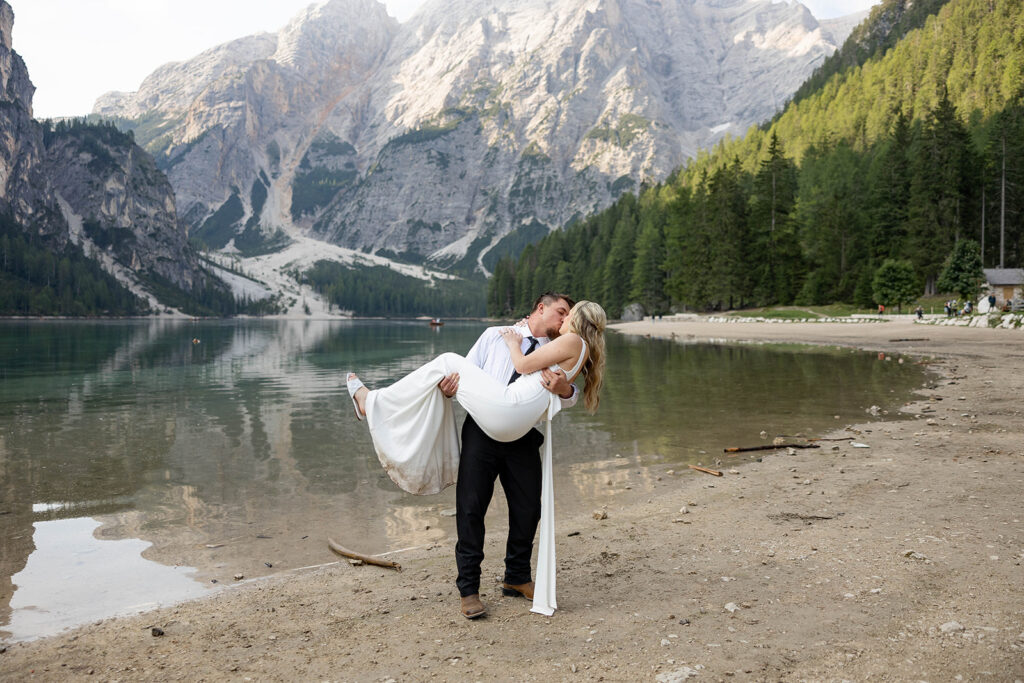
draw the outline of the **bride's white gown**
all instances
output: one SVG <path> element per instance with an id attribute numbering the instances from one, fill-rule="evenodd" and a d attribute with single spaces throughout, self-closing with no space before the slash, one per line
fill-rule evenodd
<path id="1" fill-rule="evenodd" d="M 423 495 L 436 493 L 456 482 L 459 462 L 459 443 L 453 407 L 436 386 L 444 377 L 452 373 L 460 374 L 458 390 L 455 397 L 488 436 L 498 441 L 508 442 L 523 437 L 541 418 L 546 422 L 542 472 L 541 516 L 533 611 L 550 615 L 555 609 L 555 580 L 551 429 L 551 420 L 561 408 L 561 400 L 543 387 L 540 371 L 524 375 L 511 384 L 503 384 L 458 354 L 444 353 L 388 387 L 370 391 L 365 403 L 367 421 L 378 458 L 392 480 L 407 492 Z M 583 363 L 587 351 L 585 342 L 580 358 L 566 376 L 572 379 Z"/>

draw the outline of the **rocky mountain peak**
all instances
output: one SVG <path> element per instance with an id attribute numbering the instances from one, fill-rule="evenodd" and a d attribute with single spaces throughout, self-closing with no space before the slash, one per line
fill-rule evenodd
<path id="1" fill-rule="evenodd" d="M 432 0 L 401 25 L 375 0 L 332 0 L 308 7 L 278 33 L 236 41 L 153 73 L 137 92 L 104 97 L 95 111 L 138 121 L 131 125 L 168 173 L 191 231 L 214 247 L 231 249 L 244 234 L 278 231 L 328 240 L 344 247 L 419 260 L 426 258 L 481 264 L 511 231 L 550 229 L 601 208 L 643 181 L 659 181 L 702 147 L 768 118 L 845 36 L 824 30 L 802 4 L 749 0 Z"/>
<path id="2" fill-rule="evenodd" d="M 138 118 L 149 112 L 180 112 L 186 110 L 210 87 L 217 82 L 228 82 L 244 68 L 256 61 L 269 59 L 277 49 L 277 38 L 275 34 L 263 33 L 242 38 L 208 49 L 186 62 L 170 62 L 158 68 L 143 81 L 138 91 L 132 93 L 110 92 L 100 96 L 95 103 L 93 112 L 105 116 L 114 116 L 128 118 Z"/>
<path id="3" fill-rule="evenodd" d="M 14 11 L 10 4 L 4 0 L 0 0 L 0 100 L 16 104 L 25 110 L 31 119 L 32 113 L 32 101 L 35 89 L 29 78 L 27 69 L 21 57 L 12 48 L 12 33 L 14 21 Z"/>
<path id="4" fill-rule="evenodd" d="M 398 22 L 387 14 L 385 5 L 375 0 L 329 0 L 323 3 L 311 5 L 294 17 L 277 35 L 278 45 L 272 59 L 279 64 L 288 66 L 306 75 L 320 71 L 340 59 L 372 62 L 383 51 L 398 28 Z"/>
<path id="5" fill-rule="evenodd" d="M 13 8 L 4 0 L 0 0 L 0 44 L 8 51 L 12 50 L 12 31 L 14 19 Z"/>

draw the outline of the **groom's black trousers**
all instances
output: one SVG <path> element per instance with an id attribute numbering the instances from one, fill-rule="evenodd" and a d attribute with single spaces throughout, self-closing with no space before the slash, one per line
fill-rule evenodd
<path id="1" fill-rule="evenodd" d="M 485 515 L 493 494 L 495 478 L 500 481 L 508 503 L 509 515 L 509 531 L 506 549 L 504 582 L 515 585 L 531 581 L 531 559 L 534 539 L 540 518 L 542 473 L 539 449 L 545 437 L 534 428 L 515 442 L 498 442 L 486 435 L 469 415 L 462 430 L 462 446 L 456 490 L 456 515 L 457 531 L 456 558 L 458 570 L 457 587 L 463 597 L 479 592 L 481 564 L 484 557 Z"/>

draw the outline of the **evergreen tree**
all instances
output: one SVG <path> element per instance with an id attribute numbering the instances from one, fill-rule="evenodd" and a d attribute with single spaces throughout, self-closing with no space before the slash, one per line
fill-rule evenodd
<path id="1" fill-rule="evenodd" d="M 909 120 L 901 110 L 895 113 L 890 137 L 881 140 L 874 155 L 869 173 L 870 199 L 869 209 L 871 224 L 868 238 L 871 260 L 877 263 L 888 258 L 905 258 L 908 251 L 907 238 L 907 209 L 909 201 L 911 176 L 909 158 L 911 139 L 911 128 Z"/>
<path id="2" fill-rule="evenodd" d="M 715 271 L 714 266 L 714 244 L 709 217 L 708 185 L 710 181 L 706 176 L 694 189 L 692 195 L 684 192 L 670 208 L 666 241 L 666 260 L 663 267 L 670 275 L 667 281 L 668 293 L 673 299 L 697 310 L 706 310 L 712 306 Z"/>
<path id="3" fill-rule="evenodd" d="M 610 251 L 615 226 L 622 209 L 618 202 L 610 210 L 603 212 L 591 223 L 591 241 L 587 246 L 589 251 L 583 279 L 584 286 L 576 296 L 590 299 L 604 304 L 605 261 Z M 625 197 L 631 198 L 632 194 Z"/>
<path id="4" fill-rule="evenodd" d="M 967 131 L 948 98 L 944 95 L 922 124 L 912 151 L 912 173 L 908 211 L 908 220 L 911 246 L 910 257 L 916 268 L 926 278 L 926 292 L 935 293 L 934 285 L 943 261 L 959 238 L 965 236 L 972 204 L 971 188 L 976 164 Z"/>
<path id="5" fill-rule="evenodd" d="M 635 210 L 635 199 L 629 194 L 630 199 L 624 201 L 619 218 L 615 225 L 610 247 L 603 265 L 603 283 L 602 294 L 599 300 L 611 317 L 618 317 L 625 306 L 629 303 L 628 298 L 630 288 L 637 229 Z"/>
<path id="6" fill-rule="evenodd" d="M 514 309 L 515 293 L 514 267 L 512 261 L 509 257 L 503 257 L 496 264 L 488 289 L 488 298 L 487 309 L 489 315 L 501 317 L 512 315 Z"/>
<path id="7" fill-rule="evenodd" d="M 826 143 L 820 148 L 809 148 L 800 177 L 796 213 L 802 245 L 811 269 L 796 302 L 802 304 L 820 304 L 851 299 L 861 264 L 856 257 L 863 252 L 864 199 L 862 193 L 860 158 L 845 141 L 834 145 Z"/>
<path id="8" fill-rule="evenodd" d="M 690 191 L 686 188 L 681 188 L 674 199 L 666 206 L 665 249 L 664 260 L 660 266 L 665 274 L 664 284 L 666 296 L 673 301 L 693 306 L 688 289 L 695 279 L 695 274 L 687 264 L 689 238 L 692 234 L 690 225 L 692 220 L 693 204 Z"/>
<path id="9" fill-rule="evenodd" d="M 531 304 L 538 293 L 549 291 L 557 291 L 558 265 L 563 259 L 562 250 L 565 234 L 561 231 L 555 231 L 545 236 L 537 246 L 536 259 L 537 263 L 533 271 L 533 278 L 529 297 Z"/>
<path id="10" fill-rule="evenodd" d="M 664 256 L 664 241 L 662 231 L 662 219 L 661 212 L 652 207 L 647 212 L 641 221 L 632 273 L 631 287 L 629 295 L 631 301 L 640 303 L 648 314 L 661 313 L 664 308 L 664 272 L 661 267 Z"/>
<path id="11" fill-rule="evenodd" d="M 985 206 L 983 218 L 979 218 L 979 223 L 983 222 L 985 233 L 981 239 L 984 246 L 984 262 L 992 266 L 1005 267 L 1009 264 L 1024 264 L 1024 179 L 1024 87 L 1020 92 L 1006 108 L 994 117 L 986 133 L 983 155 L 983 182 L 985 186 Z"/>
<path id="12" fill-rule="evenodd" d="M 746 258 L 754 303 L 761 305 L 791 302 L 796 293 L 793 284 L 801 270 L 799 248 L 793 229 L 791 217 L 796 198 L 797 170 L 793 162 L 784 155 L 783 147 L 774 131 L 770 138 L 767 154 L 754 178 L 749 217 L 749 239 L 745 244 Z"/>
<path id="13" fill-rule="evenodd" d="M 945 261 L 942 272 L 938 280 L 939 291 L 956 293 L 962 298 L 968 301 L 976 300 L 980 292 L 982 284 L 985 280 L 981 262 L 980 245 L 972 240 L 960 240 Z"/>
<path id="14" fill-rule="evenodd" d="M 537 248 L 533 245 L 528 245 L 521 254 L 516 267 L 515 280 L 515 301 L 514 312 L 525 314 L 529 312 L 529 308 L 536 295 L 533 294 L 533 273 L 536 269 L 537 261 Z"/>
<path id="15" fill-rule="evenodd" d="M 749 280 L 744 245 L 747 239 L 747 218 L 748 196 L 744 186 L 745 178 L 739 163 L 736 159 L 733 164 L 718 170 L 710 179 L 706 214 L 707 232 L 711 239 L 710 288 L 713 307 L 721 309 L 742 306 L 749 291 Z"/>
<path id="16" fill-rule="evenodd" d="M 872 282 L 874 301 L 887 307 L 895 304 L 900 312 L 903 304 L 910 303 L 916 299 L 920 290 L 915 277 L 913 266 L 907 261 L 900 261 L 892 259 L 886 259 L 875 273 Z"/>

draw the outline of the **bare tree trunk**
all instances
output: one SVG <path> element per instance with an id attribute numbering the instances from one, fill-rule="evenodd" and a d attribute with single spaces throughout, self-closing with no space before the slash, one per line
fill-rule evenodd
<path id="1" fill-rule="evenodd" d="M 1005 236 L 1005 206 L 1006 184 L 1006 139 L 1004 130 L 1002 141 L 1002 161 L 1001 184 L 1001 200 L 1000 233 L 1000 250 L 999 265 L 1000 269 L 1004 268 Z"/>
<path id="2" fill-rule="evenodd" d="M 771 217 L 769 243 L 768 267 L 769 271 L 769 279 L 771 290 L 771 296 L 774 297 L 775 291 L 774 255 L 775 247 L 775 237 L 774 235 L 776 223 L 776 199 L 777 195 L 776 186 L 776 173 L 773 166 L 772 175 L 772 192 Z"/>
<path id="3" fill-rule="evenodd" d="M 981 252 L 982 266 L 984 269 L 985 245 L 985 238 L 986 226 L 985 222 L 986 200 L 986 188 L 983 180 L 982 187 L 982 192 L 981 235 Z"/>
<path id="4" fill-rule="evenodd" d="M 960 199 L 959 194 L 955 200 L 954 231 L 954 247 L 958 243 L 960 235 L 959 236 L 960 222 Z"/>

